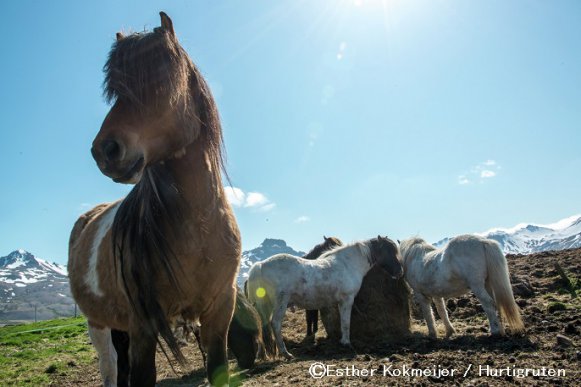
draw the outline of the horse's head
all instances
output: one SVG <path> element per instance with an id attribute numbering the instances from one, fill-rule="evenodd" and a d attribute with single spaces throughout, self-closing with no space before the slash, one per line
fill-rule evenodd
<path id="1" fill-rule="evenodd" d="M 174 157 L 179 157 L 185 147 L 198 138 L 204 121 L 196 110 L 200 110 L 199 101 L 207 91 L 207 87 L 201 77 L 197 77 L 197 70 L 176 38 L 171 19 L 161 11 L 161 26 L 150 32 L 133 34 L 126 36 L 118 33 L 104 68 L 105 76 L 104 86 L 106 99 L 113 104 L 93 142 L 92 153 L 102 173 L 120 183 L 135 183 L 139 181 L 145 168 L 149 165 Z"/>
<path id="2" fill-rule="evenodd" d="M 403 276 L 403 266 L 402 268 L 400 253 L 397 244 L 389 238 L 378 236 L 377 238 L 371 240 L 371 253 L 374 260 L 379 266 L 390 274 L 394 279 L 398 279 Z"/>
<path id="3" fill-rule="evenodd" d="M 324 240 L 322 247 L 323 251 L 327 251 L 339 246 L 343 245 L 342 241 L 338 238 L 334 237 L 329 237 L 323 236 Z"/>
<path id="4" fill-rule="evenodd" d="M 317 245 L 308 253 L 303 257 L 306 259 L 312 259 L 310 260 L 316 259 L 324 253 L 335 248 L 336 247 L 344 245 L 341 240 L 335 237 L 329 237 L 323 236 L 324 240 L 323 242 Z"/>

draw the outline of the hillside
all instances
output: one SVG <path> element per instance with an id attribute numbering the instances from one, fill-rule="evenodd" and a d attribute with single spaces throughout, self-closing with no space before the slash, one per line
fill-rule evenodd
<path id="1" fill-rule="evenodd" d="M 527 331 L 525 336 L 492 338 L 486 333 L 488 326 L 484 315 L 477 301 L 471 296 L 461 297 L 447 301 L 451 320 L 458 333 L 451 339 L 429 340 L 426 336 L 427 330 L 423 321 L 413 320 L 413 335 L 396 343 L 378 342 L 370 338 L 369 342 L 353 342 L 354 350 L 347 349 L 325 338 L 324 328 L 318 332 L 315 340 L 305 339 L 304 311 L 287 312 L 283 332 L 288 348 L 297 357 L 292 361 L 261 361 L 252 371 L 237 374 L 245 386 L 284 385 L 379 385 L 442 384 L 494 386 L 513 384 L 530 386 L 577 385 L 579 379 L 581 311 L 581 299 L 572 297 L 564 287 L 560 277 L 553 267 L 553 262 L 559 262 L 578 287 L 581 276 L 581 249 L 554 252 L 546 252 L 530 255 L 509 255 L 508 260 L 517 301 L 521 308 Z M 393 377 L 377 375 L 372 377 L 334 376 L 314 380 L 309 374 L 309 367 L 315 362 L 342 367 L 383 370 L 383 365 L 392 369 L 438 367 L 465 372 L 469 365 L 473 367 L 466 377 L 460 376 L 438 378 L 434 377 Z M 191 343 L 183 349 L 190 362 L 184 370 L 174 364 L 178 374 L 174 373 L 162 354 L 158 353 L 158 386 L 184 386 L 199 385 L 204 382 L 203 364 L 196 343 Z M 99 386 L 99 381 L 97 360 L 74 371 L 51 375 L 51 381 L 57 386 Z M 497 368 L 542 368 L 563 369 L 567 374 L 563 377 L 545 376 L 521 378 L 510 376 L 479 376 L 477 369 L 479 365 Z M 565 335 L 570 341 L 557 339 L 557 335 Z M 443 326 L 438 322 L 439 331 L 443 335 Z"/>

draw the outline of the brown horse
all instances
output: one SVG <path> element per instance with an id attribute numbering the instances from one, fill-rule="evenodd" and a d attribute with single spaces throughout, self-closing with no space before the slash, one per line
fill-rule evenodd
<path id="1" fill-rule="evenodd" d="M 222 131 L 216 106 L 206 82 L 176 38 L 171 19 L 161 11 L 161 26 L 152 31 L 124 36 L 119 32 L 105 66 L 105 96 L 113 104 L 93 143 L 91 151 L 102 173 L 120 183 L 136 183 L 127 197 L 114 203 L 100 205 L 80 217 L 71 233 L 68 265 L 72 294 L 89 321 L 89 332 L 98 353 L 101 373 L 105 385 L 153 386 L 156 382 L 155 355 L 160 336 L 177 359 L 184 361 L 168 322 L 169 318 L 179 315 L 191 320 L 200 319 L 201 339 L 208 352 L 206 367 L 210 384 L 228 384 L 226 339 L 235 304 L 235 280 L 241 253 L 239 230 L 223 189 L 222 179 L 223 163 Z"/>
<path id="2" fill-rule="evenodd" d="M 324 242 L 315 246 L 312 250 L 302 258 L 312 260 L 316 259 L 325 252 L 339 246 L 343 245 L 342 241 L 335 237 L 329 237 L 323 236 Z M 314 335 L 318 330 L 318 310 L 306 310 L 307 336 Z"/>

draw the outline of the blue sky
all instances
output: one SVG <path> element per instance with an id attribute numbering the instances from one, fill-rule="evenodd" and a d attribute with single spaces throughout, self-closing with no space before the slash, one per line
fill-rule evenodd
<path id="1" fill-rule="evenodd" d="M 411 0 L 225 1 L 68 1 L 38 2 L 13 0 L 3 3 L 4 16 L 0 31 L 3 37 L 0 100 L 0 256 L 20 247 L 51 261 L 66 263 L 69 233 L 76 218 L 91 206 L 124 196 L 131 187 L 114 183 L 100 173 L 88 150 L 109 108 L 102 97 L 102 67 L 116 31 L 140 31 L 158 26 L 160 9 L 171 15 L 178 37 L 213 88 L 222 118 L 232 184 L 239 193 L 233 202 L 246 249 L 255 247 L 266 237 L 284 238 L 293 248 L 308 250 L 324 235 L 335 235 L 346 241 L 368 238 L 380 234 L 399 239 L 418 234 L 432 241 L 447 236 L 528 222 L 549 223 L 581 212 L 581 22 L 580 1 L 415 1 Z"/>

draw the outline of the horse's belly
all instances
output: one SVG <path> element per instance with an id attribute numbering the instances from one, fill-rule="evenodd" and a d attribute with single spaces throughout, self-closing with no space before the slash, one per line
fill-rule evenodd
<path id="1" fill-rule="evenodd" d="M 462 295 L 466 293 L 469 289 L 464 281 L 457 281 L 451 280 L 442 282 L 440 281 L 435 282 L 428 286 L 423 289 L 422 293 L 429 295 L 433 297 L 446 298 L 457 297 Z"/>
<path id="2" fill-rule="evenodd" d="M 336 302 L 335 296 L 335 292 L 329 291 L 329 289 L 323 290 L 313 289 L 315 290 L 308 290 L 296 289 L 291 298 L 289 302 L 306 309 L 319 309 L 330 306 Z"/>
<path id="3" fill-rule="evenodd" d="M 322 308 L 329 306 L 329 304 L 324 302 L 319 301 L 321 300 L 309 299 L 301 298 L 297 300 L 291 300 L 290 303 L 302 308 L 309 310 L 321 309 Z"/>

